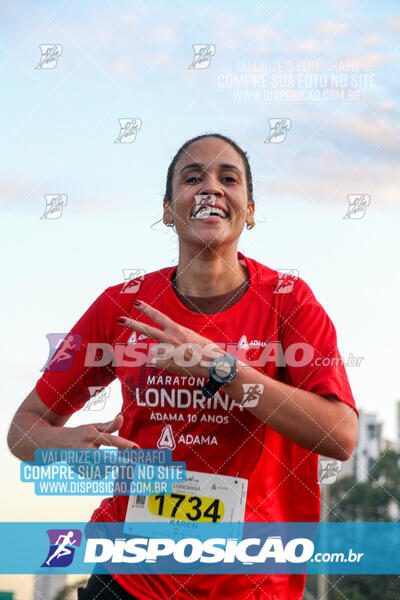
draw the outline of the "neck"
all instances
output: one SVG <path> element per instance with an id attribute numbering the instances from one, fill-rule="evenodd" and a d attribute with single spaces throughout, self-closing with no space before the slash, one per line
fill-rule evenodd
<path id="1" fill-rule="evenodd" d="M 200 296 L 204 297 L 217 295 L 226 293 L 237 287 L 242 283 L 248 279 L 247 269 L 239 263 L 237 255 L 237 247 L 232 248 L 219 248 L 216 250 L 207 248 L 200 250 L 196 248 L 192 250 L 180 248 L 179 255 L 179 261 L 175 277 L 175 285 L 182 294 L 189 296 Z"/>

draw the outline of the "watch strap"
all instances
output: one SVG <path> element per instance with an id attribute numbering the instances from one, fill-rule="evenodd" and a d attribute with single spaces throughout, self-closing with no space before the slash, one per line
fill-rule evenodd
<path id="1" fill-rule="evenodd" d="M 202 390 L 203 395 L 207 398 L 209 398 L 213 396 L 220 388 L 223 384 L 210 377 L 211 378 L 207 381 Z"/>

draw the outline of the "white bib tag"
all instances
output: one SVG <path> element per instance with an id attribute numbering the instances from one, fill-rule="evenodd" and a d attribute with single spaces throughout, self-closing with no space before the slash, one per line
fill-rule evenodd
<path id="1" fill-rule="evenodd" d="M 248 480 L 243 478 L 201 472 L 187 471 L 186 481 L 176 481 L 172 483 L 172 493 L 168 495 L 147 496 L 133 495 L 129 497 L 125 521 L 124 532 L 130 532 L 129 522 L 142 522 L 149 523 L 148 536 L 157 536 L 157 523 L 174 523 L 179 530 L 186 532 L 195 530 L 198 523 L 222 523 L 243 522 L 245 513 Z"/>

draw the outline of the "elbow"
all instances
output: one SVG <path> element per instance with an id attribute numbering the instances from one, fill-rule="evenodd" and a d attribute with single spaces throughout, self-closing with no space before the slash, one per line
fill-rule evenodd
<path id="1" fill-rule="evenodd" d="M 354 418 L 351 419 L 349 423 L 342 427 L 336 438 L 331 457 L 344 462 L 350 459 L 356 446 L 358 438 L 358 420 L 356 415 L 354 412 Z"/>
<path id="2" fill-rule="evenodd" d="M 14 456 L 15 454 L 15 447 L 16 445 L 14 432 L 15 430 L 14 420 L 10 426 L 7 437 L 7 444 L 10 451 Z"/>
<path id="3" fill-rule="evenodd" d="M 18 421 L 18 412 L 14 417 L 10 425 L 9 430 L 7 436 L 7 444 L 10 451 L 15 457 L 20 458 L 21 443 L 24 437 L 26 437 Z"/>
<path id="4" fill-rule="evenodd" d="M 331 457 L 342 462 L 344 462 L 350 459 L 353 453 L 355 445 L 353 446 L 349 444 L 350 445 L 345 445 L 341 444 L 340 448 L 337 448 L 333 456 L 333 452 Z"/>

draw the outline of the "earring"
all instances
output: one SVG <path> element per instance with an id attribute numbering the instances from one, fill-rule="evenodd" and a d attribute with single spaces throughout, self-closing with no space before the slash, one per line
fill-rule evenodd
<path id="1" fill-rule="evenodd" d="M 247 223 L 246 225 L 246 229 L 249 230 L 255 227 L 255 223 L 253 222 L 251 223 Z"/>

